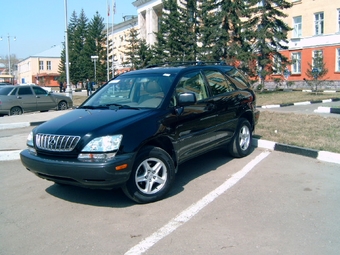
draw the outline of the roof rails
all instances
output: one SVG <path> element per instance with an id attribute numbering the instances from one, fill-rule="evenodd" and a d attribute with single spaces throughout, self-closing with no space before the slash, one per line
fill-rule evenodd
<path id="1" fill-rule="evenodd" d="M 165 62 L 163 63 L 150 65 L 145 68 L 149 68 L 158 67 L 175 66 L 177 67 L 180 66 L 193 66 L 198 65 L 196 66 L 213 65 L 220 65 L 224 66 L 226 65 L 225 61 L 182 61 L 178 62 Z"/>

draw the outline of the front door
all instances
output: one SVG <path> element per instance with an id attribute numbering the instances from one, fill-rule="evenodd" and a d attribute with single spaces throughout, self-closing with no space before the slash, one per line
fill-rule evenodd
<path id="1" fill-rule="evenodd" d="M 177 151 L 179 158 L 183 160 L 206 151 L 211 146 L 213 146 L 215 138 L 213 132 L 215 124 L 215 117 L 214 107 L 210 104 L 207 89 L 202 75 L 200 71 L 195 71 L 184 74 L 182 78 L 179 81 L 176 87 L 176 94 L 188 92 L 195 93 L 197 101 L 195 104 L 183 107 L 183 112 L 178 115 L 176 130 L 176 138 L 178 147 Z"/>

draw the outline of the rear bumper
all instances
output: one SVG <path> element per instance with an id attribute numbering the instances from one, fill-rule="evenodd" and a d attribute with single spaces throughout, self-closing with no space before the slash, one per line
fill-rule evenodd
<path id="1" fill-rule="evenodd" d="M 254 129 L 257 124 L 260 116 L 260 111 L 256 109 L 254 109 Z"/>

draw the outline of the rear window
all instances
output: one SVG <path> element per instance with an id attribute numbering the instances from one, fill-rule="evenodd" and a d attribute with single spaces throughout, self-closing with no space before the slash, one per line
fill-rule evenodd
<path id="1" fill-rule="evenodd" d="M 2 87 L 4 88 L 0 88 L 0 95 L 7 95 L 14 89 L 11 87 Z"/>
<path id="2" fill-rule="evenodd" d="M 249 82 L 248 82 L 247 78 L 236 69 L 232 69 L 232 70 L 226 72 L 230 79 L 238 88 L 242 89 L 249 88 L 250 86 Z"/>

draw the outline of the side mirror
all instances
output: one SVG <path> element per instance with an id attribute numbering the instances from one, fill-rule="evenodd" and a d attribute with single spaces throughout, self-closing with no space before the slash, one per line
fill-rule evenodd
<path id="1" fill-rule="evenodd" d="M 186 106 L 195 104 L 197 100 L 196 101 L 196 97 L 195 93 L 189 92 L 183 92 L 185 93 L 180 93 L 178 97 L 178 105 L 181 106 Z"/>

